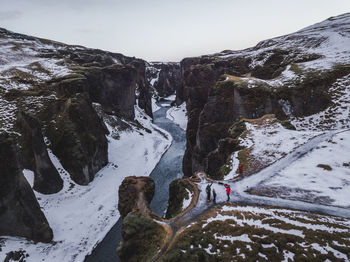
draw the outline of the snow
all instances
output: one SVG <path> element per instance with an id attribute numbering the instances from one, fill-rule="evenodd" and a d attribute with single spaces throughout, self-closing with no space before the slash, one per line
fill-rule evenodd
<path id="1" fill-rule="evenodd" d="M 217 253 L 215 252 L 211 252 L 212 247 L 213 248 L 212 244 L 209 243 L 208 246 L 208 248 L 204 248 L 204 249 L 208 254 L 213 255 Z"/>
<path id="2" fill-rule="evenodd" d="M 34 172 L 30 170 L 26 169 L 24 169 L 23 172 L 23 174 L 31 187 L 33 187 L 34 183 Z"/>
<path id="3" fill-rule="evenodd" d="M 166 100 L 171 101 L 175 101 L 176 99 L 176 95 L 174 94 L 169 96 L 164 98 Z"/>
<path id="4" fill-rule="evenodd" d="M 302 131 L 297 131 L 286 129 L 275 119 L 271 117 L 266 117 L 259 123 L 246 123 L 246 128 L 248 131 L 245 137 L 240 139 L 240 145 L 248 149 L 251 149 L 250 155 L 254 157 L 255 161 L 260 163 L 266 166 L 285 156 L 299 146 L 305 143 L 314 137 L 320 134 L 320 132 Z"/>
<path id="5" fill-rule="evenodd" d="M 188 199 L 184 198 L 186 199 L 183 199 L 182 211 L 186 209 L 191 203 L 193 197 L 193 193 L 189 190 L 186 187 L 185 189 L 188 195 Z"/>
<path id="6" fill-rule="evenodd" d="M 292 190 L 293 193 L 296 189 L 305 201 L 311 200 L 310 195 L 311 194 L 319 198 L 324 198 L 329 200 L 330 204 L 345 207 L 350 207 L 350 201 L 349 197 L 350 187 L 350 162 L 349 158 L 350 146 L 350 131 L 339 133 L 332 138 L 321 143 L 314 149 L 287 167 L 277 174 L 264 181 L 260 186 L 267 187 L 280 188 L 281 191 Z M 329 171 L 317 166 L 320 164 L 328 165 L 332 169 Z M 296 197 L 292 195 L 287 197 Z"/>
<path id="7" fill-rule="evenodd" d="M 4 99 L 0 96 L 0 133 L 1 131 L 5 131 L 9 132 L 12 130 L 13 130 L 15 120 L 16 120 L 17 109 L 17 105 L 13 102 L 10 102 Z"/>
<path id="8" fill-rule="evenodd" d="M 151 99 L 152 105 L 152 111 L 153 113 L 160 109 L 161 107 L 160 108 L 157 104 L 157 100 L 156 99 L 152 97 L 152 101 Z"/>
<path id="9" fill-rule="evenodd" d="M 186 102 L 183 102 L 180 106 L 176 107 L 171 107 L 166 113 L 166 117 L 172 121 L 182 129 L 186 131 L 188 119 L 187 117 Z"/>
<path id="10" fill-rule="evenodd" d="M 289 260 L 295 261 L 294 260 L 295 253 L 294 255 L 294 253 L 287 250 L 283 250 L 283 254 L 284 258 L 283 262 L 289 262 Z"/>
<path id="11" fill-rule="evenodd" d="M 215 239 L 221 240 L 224 241 L 230 241 L 232 243 L 236 241 L 240 241 L 249 243 L 253 242 L 249 237 L 247 234 L 245 234 L 238 236 L 218 236 L 218 235 L 216 232 L 214 235 Z"/>
<path id="12" fill-rule="evenodd" d="M 251 58 L 252 60 L 249 66 L 252 69 L 258 66 L 263 66 L 274 50 L 279 49 L 284 50 L 291 53 L 295 52 L 296 56 L 300 58 L 308 54 L 318 54 L 321 58 L 307 62 L 298 63 L 298 66 L 307 70 L 323 70 L 330 69 L 337 64 L 341 64 L 350 59 L 350 52 L 349 48 L 350 44 L 350 14 L 345 14 L 335 18 L 307 27 L 294 33 L 266 40 L 259 43 L 256 47 L 238 51 L 233 51 L 213 55 L 222 59 L 227 59 L 239 57 Z M 293 74 L 288 69 L 288 72 L 284 72 L 279 78 L 280 80 L 293 78 Z"/>
<path id="13" fill-rule="evenodd" d="M 238 151 L 237 151 L 233 153 L 231 157 L 230 166 L 231 171 L 224 177 L 224 180 L 231 180 L 235 178 L 240 174 L 236 172 L 238 168 L 239 164 L 238 153 Z"/>
<path id="14" fill-rule="evenodd" d="M 41 82 L 52 78 L 67 75 L 72 71 L 66 67 L 58 64 L 64 60 L 62 59 L 47 58 L 39 57 L 41 49 L 58 49 L 58 47 L 54 47 L 50 45 L 44 44 L 38 41 L 21 39 L 22 40 L 10 39 L 5 38 L 0 40 L 0 81 L 1 87 L 7 91 L 7 90 L 15 88 L 25 90 L 29 89 L 32 85 L 28 84 L 18 83 L 14 78 L 18 74 L 24 74 L 29 77 L 34 81 Z"/>
<path id="15" fill-rule="evenodd" d="M 81 186 L 73 182 L 58 160 L 49 149 L 49 156 L 64 180 L 64 188 L 56 194 L 46 195 L 34 192 L 54 233 L 53 244 L 34 243 L 20 238 L 4 238 L 1 249 L 0 258 L 1 262 L 9 251 L 23 249 L 29 254 L 27 262 L 48 261 L 82 261 L 104 237 L 120 217 L 118 210 L 118 187 L 126 176 L 148 176 L 151 172 L 171 143 L 171 135 L 153 125 L 150 118 L 139 108 L 135 107 L 136 118 L 144 127 L 151 129 L 152 134 L 136 127 L 120 133 L 120 139 L 116 140 L 109 134 L 108 138 L 109 144 L 108 148 L 109 164 L 97 173 L 94 180 L 88 186 Z M 32 172 L 24 170 L 25 177 L 31 182 L 33 177 Z M 111 134 L 114 132 L 113 128 L 105 122 Z"/>
<path id="16" fill-rule="evenodd" d="M 338 79 L 330 88 L 328 92 L 332 100 L 332 105 L 325 109 L 325 110 L 313 115 L 301 118 L 293 117 L 291 123 L 299 130 L 324 130 L 337 129 L 350 128 L 350 74 Z"/>

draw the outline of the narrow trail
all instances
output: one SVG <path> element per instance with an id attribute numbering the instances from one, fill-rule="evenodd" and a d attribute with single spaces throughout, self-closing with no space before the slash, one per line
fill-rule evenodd
<path id="1" fill-rule="evenodd" d="M 266 197 L 264 196 L 252 195 L 246 192 L 249 189 L 258 185 L 267 179 L 271 178 L 296 161 L 313 150 L 319 144 L 342 132 L 349 132 L 350 129 L 339 131 L 332 131 L 322 135 L 315 137 L 286 156 L 260 171 L 252 175 L 238 179 L 223 181 L 218 181 L 209 179 L 205 172 L 197 172 L 195 175 L 197 181 L 192 183 L 196 184 L 197 198 L 193 199 L 191 204 L 192 208 L 187 209 L 185 212 L 166 222 L 171 227 L 172 231 L 171 236 L 166 244 L 153 261 L 158 261 L 170 248 L 178 236 L 184 229 L 198 218 L 202 214 L 214 206 L 228 202 L 225 193 L 224 183 L 230 185 L 231 189 L 230 200 L 229 202 L 239 204 L 254 204 L 280 207 L 306 211 L 341 217 L 350 218 L 350 210 L 346 208 L 318 204 L 287 199 Z M 207 203 L 207 197 L 205 189 L 208 184 L 212 184 L 218 194 L 216 203 L 211 202 Z"/>

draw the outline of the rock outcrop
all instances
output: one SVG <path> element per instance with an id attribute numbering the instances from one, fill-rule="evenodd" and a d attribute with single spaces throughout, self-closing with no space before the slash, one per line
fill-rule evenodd
<path id="1" fill-rule="evenodd" d="M 193 192 L 194 190 L 193 186 L 187 180 L 183 179 L 177 179 L 173 181 L 172 181 L 169 186 L 169 198 L 167 211 L 165 217 L 165 218 L 169 219 L 174 217 L 180 213 L 182 212 L 183 203 L 184 199 L 188 199 L 191 197 L 189 193 L 189 192 Z"/>
<path id="2" fill-rule="evenodd" d="M 108 163 L 108 142 L 106 136 L 109 132 L 105 124 L 95 110 L 96 105 L 105 113 L 119 119 L 116 125 L 120 125 L 122 131 L 128 121 L 134 122 L 136 102 L 148 115 L 152 116 L 151 97 L 152 92 L 146 77 L 146 62 L 132 57 L 79 46 L 72 46 L 44 39 L 14 33 L 0 28 L 0 36 L 2 47 L 0 51 L 0 63 L 6 66 L 0 68 L 0 133 L 8 132 L 14 139 L 14 144 L 19 148 L 18 159 L 20 167 L 34 171 L 34 190 L 44 194 L 51 194 L 60 191 L 63 185 L 62 179 L 50 159 L 48 149 L 56 156 L 73 181 L 81 185 L 86 185 L 93 180 L 96 173 Z M 2 221 L 13 219 L 20 226 L 7 234 L 21 236 L 21 228 L 25 237 L 46 242 L 50 237 L 44 236 L 45 230 L 37 227 L 44 220 L 38 215 L 28 215 L 27 230 L 20 225 L 24 212 L 19 205 L 18 211 L 2 212 Z M 12 189 L 12 195 L 21 197 L 24 186 L 18 182 L 18 186 L 13 186 L 11 180 L 4 180 L 1 186 Z M 24 189 L 32 192 L 26 203 L 28 210 L 38 206 L 32 190 L 29 185 Z M 6 162 L 4 158 L 0 158 L 0 164 L 7 175 L 13 172 L 10 162 Z M 3 209 L 14 207 L 16 203 L 3 202 Z M 33 227 L 37 228 L 37 235 L 31 231 Z"/>
<path id="3" fill-rule="evenodd" d="M 53 237 L 52 231 L 44 215 L 40 209 L 40 207 L 30 186 L 22 173 L 22 168 L 18 160 L 19 155 L 16 146 L 15 140 L 7 134 L 0 134 L 0 154 L 1 158 L 0 165 L 0 229 L 0 235 L 13 236 L 21 236 L 35 241 L 50 242 Z"/>
<path id="4" fill-rule="evenodd" d="M 149 64 L 147 71 L 147 77 L 149 81 L 155 90 L 159 97 L 166 97 L 173 94 L 176 94 L 176 104 L 178 105 L 182 104 L 183 100 L 183 96 L 182 79 L 180 64 L 172 62 L 166 63 L 160 63 L 154 62 Z"/>
<path id="5" fill-rule="evenodd" d="M 222 178 L 222 174 L 219 170 L 237 148 L 236 136 L 231 134 L 229 130 L 241 117 L 250 118 L 258 118 L 266 114 L 275 114 L 278 119 L 283 120 L 315 114 L 332 105 L 331 96 L 328 90 L 336 81 L 350 73 L 350 67 L 346 58 L 340 59 L 339 52 L 333 55 L 333 50 L 341 50 L 341 46 L 337 48 L 338 42 L 331 42 L 331 35 L 339 35 L 346 28 L 350 27 L 345 15 L 297 32 L 297 33 L 261 42 L 255 47 L 240 51 L 225 51 L 214 55 L 191 58 L 187 58 L 181 61 L 181 69 L 183 77 L 184 97 L 187 103 L 188 123 L 186 137 L 187 141 L 185 155 L 183 161 L 183 171 L 186 176 L 191 176 L 196 170 L 204 170 L 215 178 Z M 324 38 L 314 34 L 325 30 L 329 36 Z M 348 35 L 343 35 L 344 39 L 348 39 Z"/>
<path id="6" fill-rule="evenodd" d="M 152 199 L 154 194 L 155 186 L 152 178 L 148 177 L 128 177 L 124 179 L 122 184 L 119 189 L 119 198 L 118 209 L 123 219 L 122 232 L 123 241 L 121 243 L 118 248 L 118 253 L 121 261 L 151 261 L 155 257 L 166 238 L 166 228 L 152 219 L 152 213 L 149 209 L 149 204 Z"/>
<path id="7" fill-rule="evenodd" d="M 45 194 L 49 194 L 56 193 L 62 189 L 63 185 L 63 181 L 60 176 L 58 172 L 52 163 L 48 155 L 47 147 L 44 141 L 39 122 L 37 120 L 26 113 L 20 111 L 18 118 L 18 124 L 20 128 L 22 134 L 19 138 L 19 142 L 22 146 L 21 145 L 22 150 L 23 162 L 24 167 L 28 169 L 34 170 L 34 182 L 33 189 L 41 193 Z"/>
<path id="8" fill-rule="evenodd" d="M 124 179 L 119 189 L 119 196 L 118 209 L 120 213 L 122 218 L 126 217 L 128 213 L 133 212 L 137 212 L 147 216 L 149 213 L 149 204 L 153 198 L 154 193 L 155 189 L 155 185 L 153 179 L 149 177 L 138 177 L 132 176 Z"/>

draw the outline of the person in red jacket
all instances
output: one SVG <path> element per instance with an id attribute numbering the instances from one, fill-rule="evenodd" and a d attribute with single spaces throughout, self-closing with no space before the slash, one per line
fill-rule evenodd
<path id="1" fill-rule="evenodd" d="M 229 185 L 225 184 L 224 185 L 225 189 L 226 187 L 227 201 L 231 200 L 230 199 L 230 195 L 231 189 Z"/>

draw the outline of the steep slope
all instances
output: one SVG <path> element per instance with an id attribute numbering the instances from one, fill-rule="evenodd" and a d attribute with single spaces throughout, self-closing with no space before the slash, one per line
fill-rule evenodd
<path id="1" fill-rule="evenodd" d="M 179 63 L 171 62 L 166 63 L 158 62 L 152 62 L 148 64 L 146 72 L 147 73 L 147 77 L 151 85 L 154 89 L 156 94 L 161 97 L 166 97 L 176 93 L 176 104 L 178 105 L 182 104 L 183 100 L 181 77 L 181 69 Z"/>
<path id="2" fill-rule="evenodd" d="M 171 136 L 152 124 L 151 88 L 146 78 L 146 62 L 142 60 L 104 51 L 77 46 L 71 46 L 52 41 L 23 35 L 0 29 L 0 144 L 6 144 L 9 138 L 12 142 L 7 148 L 1 146 L 0 159 L 1 170 L 0 174 L 1 186 L 4 190 L 0 197 L 1 221 L 0 260 L 5 259 L 7 253 L 12 254 L 19 250 L 29 255 L 28 261 L 81 261 L 105 235 L 120 217 L 116 207 L 118 200 L 118 189 L 123 178 L 130 175 L 141 176 L 148 176 L 171 143 Z M 11 238 L 7 236 L 20 236 L 28 239 Z M 29 240 L 48 242 L 35 244 Z"/>
<path id="3" fill-rule="evenodd" d="M 235 129 L 234 123 L 241 117 L 253 119 L 261 117 L 266 114 L 275 114 L 277 118 L 287 124 L 287 120 L 291 121 L 298 130 L 324 130 L 349 127 L 349 102 L 346 98 L 350 68 L 349 62 L 350 54 L 350 14 L 344 14 L 306 28 L 292 34 L 263 41 L 254 47 L 240 51 L 225 51 L 216 54 L 184 59 L 180 62 L 183 74 L 183 90 L 189 118 L 187 129 L 187 145 L 183 163 L 184 175 L 191 176 L 195 170 L 204 170 L 210 173 L 214 178 L 221 178 L 231 170 L 223 168 L 233 152 L 239 149 L 237 138 L 244 130 Z M 315 124 L 309 126 L 310 121 Z"/>

